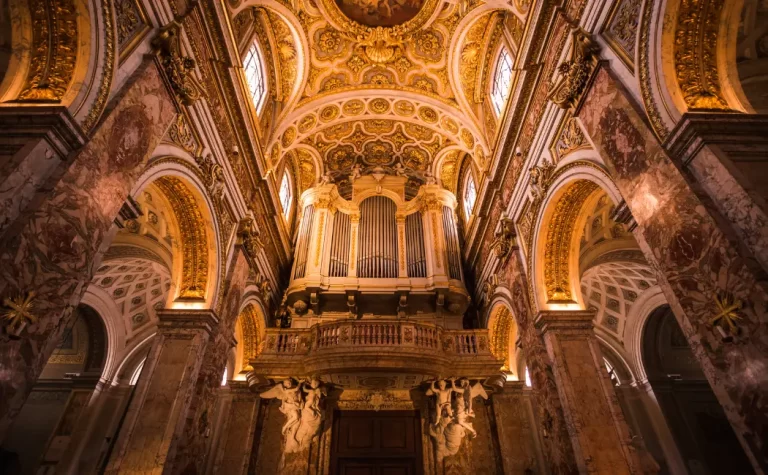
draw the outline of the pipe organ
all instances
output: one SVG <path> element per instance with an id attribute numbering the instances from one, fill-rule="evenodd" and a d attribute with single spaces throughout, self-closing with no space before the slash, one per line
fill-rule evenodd
<path id="1" fill-rule="evenodd" d="M 300 198 L 301 221 L 298 226 L 291 282 L 287 290 L 285 304 L 293 316 L 291 327 L 302 328 L 338 318 L 401 317 L 439 324 L 445 328 L 461 328 L 462 316 L 469 303 L 469 297 L 463 282 L 459 241 L 455 215 L 456 197 L 438 185 L 424 184 L 413 199 L 405 200 L 405 177 L 391 176 L 364 176 L 354 179 L 352 197 L 348 200 L 340 196 L 335 184 L 321 184 L 305 191 Z"/>

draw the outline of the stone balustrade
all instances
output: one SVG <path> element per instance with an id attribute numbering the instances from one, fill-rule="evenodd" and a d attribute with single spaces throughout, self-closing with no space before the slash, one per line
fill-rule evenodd
<path id="1" fill-rule="evenodd" d="M 267 329 L 262 349 L 258 357 L 250 362 L 255 372 L 267 378 L 277 378 L 289 375 L 345 373 L 359 371 L 393 371 L 406 367 L 429 376 L 447 375 L 461 375 L 475 377 L 485 377 L 499 374 L 502 362 L 494 357 L 490 349 L 487 330 L 446 330 L 436 325 L 405 320 L 341 320 L 317 324 L 307 329 L 287 329 L 271 328 Z"/>

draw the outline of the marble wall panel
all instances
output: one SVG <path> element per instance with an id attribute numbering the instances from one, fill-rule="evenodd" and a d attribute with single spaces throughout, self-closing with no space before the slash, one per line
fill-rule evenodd
<path id="1" fill-rule="evenodd" d="M 537 433 L 529 414 L 530 409 L 528 397 L 523 395 L 523 388 L 505 388 L 505 392 L 491 396 L 498 437 L 503 473 L 513 475 L 525 475 L 527 470 L 538 474 L 544 470 L 538 466 L 538 458 L 536 446 Z"/>
<path id="2" fill-rule="evenodd" d="M 9 423 L 21 407 L 31 387 L 58 341 L 59 335 L 70 322 L 73 310 L 79 302 L 108 243 L 113 220 L 152 153 L 176 115 L 176 109 L 155 65 L 147 59 L 110 106 L 103 120 L 67 170 L 56 182 L 49 182 L 38 190 L 39 205 L 19 216 L 12 229 L 7 230 L 0 243 L 0 297 L 36 292 L 34 312 L 40 320 L 26 328 L 19 339 L 11 339 L 5 332 L 0 337 L 0 365 L 6 372 L 0 380 L 0 440 L 4 435 Z"/>
<path id="3" fill-rule="evenodd" d="M 768 426 L 765 415 L 768 404 L 768 379 L 761 368 L 768 367 L 767 285 L 762 273 L 756 274 L 731 238 L 721 227 L 721 218 L 710 201 L 702 200 L 664 151 L 618 81 L 604 67 L 599 69 L 578 115 L 638 224 L 635 236 L 649 262 L 657 271 L 659 283 L 679 322 L 695 355 L 755 467 L 768 472 Z M 716 300 L 728 291 L 741 302 L 739 326 L 740 331 L 734 340 L 726 339 L 709 323 L 718 313 Z"/>

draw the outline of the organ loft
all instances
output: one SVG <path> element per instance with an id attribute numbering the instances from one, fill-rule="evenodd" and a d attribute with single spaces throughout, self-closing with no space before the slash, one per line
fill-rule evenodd
<path id="1" fill-rule="evenodd" d="M 767 474 L 768 470 L 768 141 L 768 4 L 761 0 L 7 0 L 0 2 L 0 473 L 12 475 L 154 474 L 159 475 L 657 475 Z"/>

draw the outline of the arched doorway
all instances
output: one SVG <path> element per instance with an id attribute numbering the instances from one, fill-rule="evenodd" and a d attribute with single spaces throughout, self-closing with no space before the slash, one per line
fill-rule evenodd
<path id="1" fill-rule="evenodd" d="M 751 466 L 704 374 L 698 364 L 677 321 L 668 305 L 663 305 L 654 310 L 649 317 L 643 332 L 642 357 L 649 381 L 689 471 L 693 474 L 712 475 L 725 473 L 742 474 L 754 473 Z"/>

